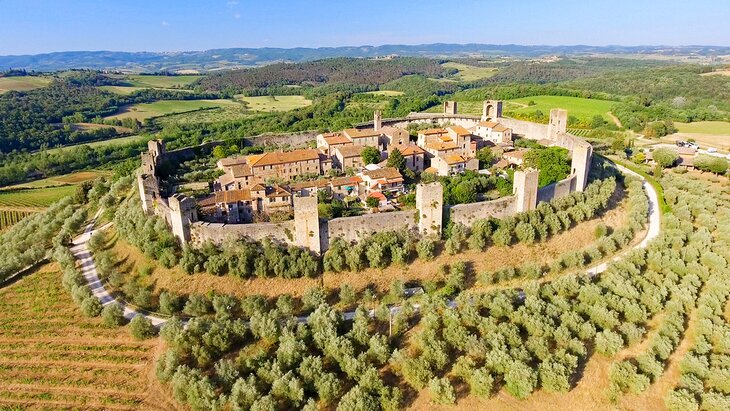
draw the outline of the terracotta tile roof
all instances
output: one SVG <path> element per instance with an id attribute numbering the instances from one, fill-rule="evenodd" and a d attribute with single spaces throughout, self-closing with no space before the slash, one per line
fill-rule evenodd
<path id="1" fill-rule="evenodd" d="M 223 167 L 229 167 L 231 166 L 244 164 L 247 162 L 247 158 L 242 156 L 243 157 L 228 157 L 218 160 L 218 163 Z"/>
<path id="2" fill-rule="evenodd" d="M 503 154 L 503 157 L 507 158 L 518 159 L 524 159 L 524 156 L 527 151 L 528 150 L 516 150 L 508 152 L 507 152 Z"/>
<path id="3" fill-rule="evenodd" d="M 461 163 L 466 163 L 468 160 L 464 157 L 460 155 L 446 155 L 448 156 L 444 156 L 444 159 L 448 165 L 453 165 Z"/>
<path id="4" fill-rule="evenodd" d="M 429 149 L 439 151 L 458 149 L 459 147 L 458 145 L 452 142 L 431 142 L 426 145 L 426 148 Z"/>
<path id="5" fill-rule="evenodd" d="M 368 197 L 376 198 L 380 201 L 382 201 L 386 200 L 386 199 L 385 195 L 379 192 L 373 192 L 368 195 Z"/>
<path id="6" fill-rule="evenodd" d="M 250 188 L 251 191 L 265 191 L 266 189 L 267 188 L 263 185 L 261 184 L 257 184 Z"/>
<path id="7" fill-rule="evenodd" d="M 257 167 L 269 165 L 274 165 L 292 163 L 304 161 L 317 160 L 319 159 L 319 152 L 314 149 L 301 149 L 287 152 L 269 152 L 257 155 L 252 155 L 247 157 L 248 164 L 252 167 Z"/>
<path id="8" fill-rule="evenodd" d="M 197 203 L 200 207 L 211 207 L 216 205 L 216 200 L 215 202 L 216 197 L 215 195 L 211 195 L 209 196 L 198 200 Z"/>
<path id="9" fill-rule="evenodd" d="M 331 185 L 335 187 L 346 186 L 355 186 L 364 181 L 358 176 L 349 176 L 347 177 L 342 177 L 331 180 Z"/>
<path id="10" fill-rule="evenodd" d="M 301 190 L 307 188 L 321 188 L 325 187 L 329 185 L 330 181 L 326 179 L 320 179 L 316 180 L 298 182 L 290 185 L 291 189 L 296 191 Z"/>
<path id="11" fill-rule="evenodd" d="M 366 170 L 361 173 L 365 176 L 373 180 L 385 179 L 389 180 L 393 180 L 402 179 L 402 175 L 400 173 L 397 168 L 391 167 L 387 167 L 374 170 Z"/>
<path id="12" fill-rule="evenodd" d="M 359 145 L 346 145 L 335 148 L 335 151 L 340 153 L 343 158 L 350 158 L 357 157 L 361 156 L 363 150 L 364 150 L 365 146 Z"/>
<path id="13" fill-rule="evenodd" d="M 233 203 L 241 201 L 252 201 L 251 190 L 245 189 L 238 190 L 218 191 L 209 197 L 208 197 L 197 202 L 201 207 L 224 203 L 226 204 Z"/>
<path id="14" fill-rule="evenodd" d="M 408 131 L 398 127 L 386 126 L 387 127 L 382 127 L 379 131 L 388 136 L 394 138 L 403 138 L 407 140 L 410 135 Z"/>
<path id="15" fill-rule="evenodd" d="M 434 167 L 432 166 L 427 168 L 422 172 L 426 173 L 437 174 L 438 172 L 438 170 Z"/>
<path id="16" fill-rule="evenodd" d="M 458 125 L 454 126 L 447 127 L 447 130 L 453 131 L 455 133 L 459 136 L 467 136 L 471 134 L 467 129 L 461 126 Z"/>
<path id="17" fill-rule="evenodd" d="M 493 129 L 492 131 L 497 132 L 506 132 L 504 131 L 510 130 L 510 128 L 503 126 L 505 125 L 497 124 Z"/>
<path id="18" fill-rule="evenodd" d="M 390 153 L 396 148 L 400 151 L 403 156 L 420 155 L 426 152 L 420 147 L 416 145 L 412 144 L 408 144 L 406 145 L 392 145 L 388 147 L 388 152 Z"/>
<path id="19" fill-rule="evenodd" d="M 498 123 L 493 121 L 480 121 L 478 124 L 478 125 L 483 127 L 492 128 L 498 125 Z"/>
<path id="20" fill-rule="evenodd" d="M 448 131 L 442 128 L 434 128 L 432 129 L 427 129 L 418 131 L 418 134 L 429 135 L 446 134 L 447 132 Z"/>
<path id="21" fill-rule="evenodd" d="M 229 170 L 230 174 L 235 178 L 239 178 L 253 175 L 251 168 L 248 164 L 239 164 L 241 165 L 236 165 L 232 166 Z"/>
<path id="22" fill-rule="evenodd" d="M 371 129 L 364 129 L 362 130 L 358 129 L 353 128 L 349 129 L 342 130 L 344 134 L 351 139 L 373 137 L 382 135 L 382 132 Z"/>
<path id="23" fill-rule="evenodd" d="M 334 134 L 328 137 L 326 135 L 324 138 L 328 145 L 335 145 L 348 144 L 352 141 L 341 133 L 331 133 Z"/>
<path id="24" fill-rule="evenodd" d="M 290 196 L 291 192 L 287 190 L 283 187 L 277 185 L 272 187 L 267 187 L 266 192 L 266 196 L 269 197 L 277 197 Z"/>
<path id="25" fill-rule="evenodd" d="M 218 178 L 219 183 L 223 186 L 225 186 L 234 182 L 235 180 L 234 176 L 228 173 L 226 173 Z"/>
<path id="26" fill-rule="evenodd" d="M 499 168 L 505 168 L 509 166 L 510 164 L 507 160 L 501 159 L 496 164 L 495 162 L 494 167 Z"/>

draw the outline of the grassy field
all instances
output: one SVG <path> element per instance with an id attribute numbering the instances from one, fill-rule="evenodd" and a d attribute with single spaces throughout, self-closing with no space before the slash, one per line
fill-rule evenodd
<path id="1" fill-rule="evenodd" d="M 0 207 L 31 207 L 44 208 L 66 196 L 73 195 L 76 189 L 74 185 L 65 185 L 54 187 L 23 189 L 14 189 L 0 190 Z"/>
<path id="2" fill-rule="evenodd" d="M 78 184 L 87 181 L 93 180 L 101 176 L 110 175 L 110 173 L 106 171 L 92 170 L 80 171 L 64 175 L 51 177 L 20 184 L 4 188 L 0 188 L 0 195 L 3 190 L 11 190 L 25 188 L 39 188 Z"/>
<path id="3" fill-rule="evenodd" d="M 61 275 L 54 265 L 48 265 L 0 291 L 0 394 L 0 410 L 37 409 L 129 410 L 146 409 L 173 409 L 174 405 L 167 402 L 152 374 L 153 360 L 158 340 L 137 341 L 132 338 L 127 328 L 106 328 L 99 318 L 87 319 L 72 300 L 68 292 L 61 287 Z"/>
<path id="4" fill-rule="evenodd" d="M 248 97 L 237 95 L 236 99 L 247 103 L 250 110 L 263 112 L 282 111 L 287 111 L 308 106 L 312 104 L 312 101 L 307 99 L 303 96 L 296 95 L 288 96 L 270 96 Z"/>
<path id="5" fill-rule="evenodd" d="M 53 153 L 65 149 L 72 147 L 81 146 L 87 146 L 93 148 L 98 147 L 127 144 L 138 141 L 143 141 L 150 138 L 145 136 L 137 135 L 129 136 L 97 141 L 92 142 L 54 148 L 46 150 L 49 153 Z"/>
<path id="6" fill-rule="evenodd" d="M 574 116 L 578 118 L 589 119 L 597 115 L 601 115 L 607 122 L 612 120 L 607 114 L 616 103 L 612 101 L 573 97 L 555 96 L 533 96 L 508 101 L 505 110 L 516 113 L 530 113 L 539 110 L 548 115 L 551 109 L 564 109 L 568 111 L 568 115 Z M 527 106 L 532 101 L 536 105 Z"/>
<path id="7" fill-rule="evenodd" d="M 49 77 L 27 76 L 18 76 L 16 77 L 0 77 L 0 94 L 12 90 L 21 91 L 25 91 L 43 87 L 49 84 L 53 80 Z"/>
<path id="8" fill-rule="evenodd" d="M 200 76 L 192 75 L 168 76 L 146 75 L 130 75 L 125 77 L 126 79 L 132 87 L 149 88 L 179 88 L 189 84 L 200 78 Z"/>
<path id="9" fill-rule="evenodd" d="M 460 81 L 473 81 L 494 76 L 499 70 L 495 68 L 473 66 L 454 62 L 449 62 L 442 64 L 443 67 L 457 69 L 459 72 L 455 78 Z"/>
<path id="10" fill-rule="evenodd" d="M 364 92 L 363 94 L 373 95 L 380 96 L 389 96 L 387 97 L 394 96 L 398 96 L 403 95 L 406 93 L 400 91 L 388 90 L 378 90 L 380 91 L 376 91 Z"/>
<path id="11" fill-rule="evenodd" d="M 674 124 L 680 133 L 689 133 L 706 134 L 730 136 L 730 122 L 718 121 L 701 121 L 699 122 L 685 123 L 675 122 Z"/>
<path id="12" fill-rule="evenodd" d="M 195 111 L 169 115 L 157 119 L 157 122 L 163 126 L 172 125 L 177 125 L 203 123 L 211 123 L 215 122 L 236 120 L 256 115 L 256 113 L 243 111 L 238 107 L 224 107 L 220 108 Z"/>
<path id="13" fill-rule="evenodd" d="M 117 94 L 122 95 L 129 95 L 136 91 L 143 90 L 147 87 L 142 87 L 120 86 L 100 86 L 97 88 Z"/>
<path id="14" fill-rule="evenodd" d="M 237 106 L 243 108 L 242 104 L 229 100 L 221 99 L 219 100 L 162 100 L 151 103 L 143 103 L 121 107 L 118 113 L 106 118 L 113 119 L 134 118 L 140 120 L 176 113 L 181 113 L 210 108 L 216 108 L 226 106 Z"/>

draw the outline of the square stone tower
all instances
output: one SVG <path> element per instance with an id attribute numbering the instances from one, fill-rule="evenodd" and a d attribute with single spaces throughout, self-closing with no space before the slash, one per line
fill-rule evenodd
<path id="1" fill-rule="evenodd" d="M 567 129 L 567 124 L 568 114 L 566 110 L 560 109 L 552 109 L 550 112 L 550 118 L 548 128 L 548 139 L 553 140 L 557 140 L 559 134 L 565 133 Z"/>
<path id="2" fill-rule="evenodd" d="M 170 222 L 173 235 L 179 240 L 181 244 L 185 244 L 189 242 L 191 238 L 190 233 L 190 224 L 195 221 L 197 221 L 197 212 L 195 200 L 182 194 L 177 193 L 168 198 L 168 202 L 170 210 Z"/>
<path id="3" fill-rule="evenodd" d="M 494 120 L 502 117 L 503 102 L 498 100 L 488 100 L 483 102 L 483 110 L 481 118 L 481 121 Z"/>
<path id="4" fill-rule="evenodd" d="M 382 127 L 382 114 L 380 110 L 376 110 L 374 113 L 374 118 L 373 127 L 374 131 L 379 131 Z"/>
<path id="5" fill-rule="evenodd" d="M 533 169 L 527 169 L 523 171 L 517 171 L 514 173 L 513 192 L 516 197 L 515 208 L 515 212 L 522 212 L 536 209 L 538 186 L 539 170 Z"/>
<path id="6" fill-rule="evenodd" d="M 580 141 L 576 141 L 573 146 L 571 165 L 571 174 L 575 174 L 576 178 L 576 191 L 582 192 L 587 185 L 589 172 L 590 170 L 592 155 L 592 146 L 586 142 Z"/>
<path id="7" fill-rule="evenodd" d="M 443 107 L 444 109 L 444 114 L 451 115 L 456 115 L 457 113 L 457 102 L 453 101 L 444 101 Z"/>
<path id="8" fill-rule="evenodd" d="M 416 208 L 418 211 L 418 223 L 419 233 L 423 236 L 440 236 L 442 231 L 443 223 L 443 186 L 438 182 L 432 183 L 418 184 L 416 188 Z"/>
<path id="9" fill-rule="evenodd" d="M 307 248 L 317 254 L 321 254 L 320 231 L 317 197 L 316 195 L 295 195 L 293 198 L 295 238 L 295 245 Z"/>

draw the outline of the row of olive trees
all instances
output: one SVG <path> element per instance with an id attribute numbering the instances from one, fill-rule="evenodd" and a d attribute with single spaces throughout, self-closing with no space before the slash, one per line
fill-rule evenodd
<path id="1" fill-rule="evenodd" d="M 588 186 L 584 192 L 576 192 L 564 197 L 555 199 L 548 203 L 541 202 L 535 210 L 521 213 L 501 219 L 479 219 L 469 228 L 459 224 L 455 224 L 450 227 L 449 236 L 445 244 L 446 251 L 450 254 L 456 254 L 468 245 L 471 250 L 482 250 L 490 245 L 507 246 L 517 243 L 531 244 L 544 241 L 550 237 L 571 228 L 573 225 L 592 218 L 606 208 L 617 187 L 616 179 L 612 177 L 602 180 L 596 180 Z"/>
<path id="2" fill-rule="evenodd" d="M 725 309 L 730 299 L 730 270 L 727 263 L 730 259 L 730 205 L 727 200 L 716 195 L 701 183 L 680 177 L 666 176 L 662 183 L 667 187 L 665 194 L 675 213 L 682 215 L 685 222 L 693 222 L 698 229 L 693 239 L 695 243 L 703 244 L 703 250 L 693 251 L 705 265 L 713 268 L 711 275 L 707 278 L 697 304 L 693 346 L 680 362 L 680 377 L 676 386 L 665 398 L 666 407 L 671 410 L 723 410 L 730 409 L 730 364 L 727 360 L 730 353 L 730 323 L 727 319 Z"/>
<path id="3" fill-rule="evenodd" d="M 211 242 L 206 243 L 199 249 L 188 247 L 184 247 L 180 261 L 180 265 L 186 273 L 191 274 L 204 271 L 214 275 L 230 275 L 244 279 L 255 277 L 276 277 L 285 278 L 316 277 L 321 271 L 319 259 L 306 249 L 294 246 L 284 246 L 268 239 L 262 241 L 234 240 L 227 240 L 221 246 L 217 246 Z"/>
<path id="4" fill-rule="evenodd" d="M 601 180 L 596 180 L 583 192 L 574 193 L 568 196 L 556 199 L 548 203 L 540 203 L 536 210 L 501 219 L 477 220 L 472 227 L 468 228 L 460 224 L 453 224 L 448 231 L 448 238 L 443 246 L 449 254 L 455 254 L 467 247 L 476 250 L 482 250 L 491 244 L 506 246 L 519 242 L 530 244 L 538 241 L 542 241 L 569 228 L 574 224 L 591 218 L 607 207 L 609 200 L 618 187 L 614 177 Z M 323 260 L 324 270 L 336 272 L 345 271 L 359 272 L 366 268 L 384 268 L 392 264 L 405 265 L 417 257 L 426 260 L 434 259 L 439 248 L 439 243 L 430 238 L 418 238 L 412 233 L 405 231 L 387 231 L 374 234 L 353 245 L 338 237 L 332 240 Z"/>
<path id="5" fill-rule="evenodd" d="M 702 280 L 706 281 L 710 273 L 722 269 L 725 260 L 710 256 L 712 247 L 705 233 L 668 215 L 666 231 L 645 250 L 632 250 L 620 261 L 611 263 L 607 271 L 595 278 L 588 276 L 565 276 L 548 283 L 530 282 L 522 291 L 514 289 L 494 290 L 484 294 L 466 291 L 458 297 L 455 311 L 441 302 L 421 305 L 423 317 L 414 345 L 393 355 L 394 368 L 416 391 L 428 386 L 436 401 L 451 402 L 454 384 L 467 384 L 474 395 L 488 397 L 502 387 L 517 398 L 523 398 L 539 388 L 549 391 L 563 392 L 572 388 L 578 368 L 586 359 L 589 344 L 598 353 L 611 357 L 627 345 L 636 344 L 644 338 L 648 321 L 659 312 L 667 312 L 667 326 L 651 344 L 655 358 L 663 359 L 673 350 L 683 329 L 686 311 L 691 307 Z M 678 317 L 670 313 L 678 310 L 682 312 Z"/>
<path id="6" fill-rule="evenodd" d="M 335 407 L 339 410 L 366 409 L 396 410 L 400 408 L 403 400 L 402 392 L 382 379 L 381 370 L 387 363 L 392 349 L 387 337 L 376 331 L 377 326 L 364 309 L 358 309 L 350 328 L 345 324 L 341 314 L 325 304 L 321 304 L 306 323 L 301 323 L 277 308 L 269 311 L 259 309 L 252 313 L 249 324 L 222 314 L 212 318 L 192 319 L 185 328 L 179 320 L 173 319 L 163 327 L 161 334 L 170 348 L 157 362 L 156 371 L 159 379 L 170 384 L 175 398 L 195 410 L 203 410 L 225 408 L 236 410 L 300 409 L 315 410 L 320 406 Z"/>
<path id="7" fill-rule="evenodd" d="M 648 199 L 640 181 L 635 179 L 628 179 L 626 183 L 628 191 L 628 204 L 629 208 L 626 225 L 608 234 L 606 227 L 599 231 L 600 238 L 595 244 L 580 250 L 567 251 L 548 264 L 528 263 L 518 267 L 506 267 L 490 272 L 481 273 L 478 278 L 481 283 L 492 284 L 504 282 L 519 278 L 524 279 L 539 279 L 548 273 L 555 274 L 568 270 L 586 267 L 614 254 L 618 250 L 627 247 L 637 232 L 645 227 L 648 214 Z"/>
<path id="8" fill-rule="evenodd" d="M 43 259 L 47 254 L 47 248 L 51 245 L 51 241 L 62 228 L 66 229 L 72 224 L 76 224 L 80 214 L 75 214 L 75 206 L 72 197 L 67 197 L 53 204 L 45 212 L 34 214 L 25 218 L 0 235 L 0 281 L 16 272 Z M 66 225 L 67 220 L 71 220 Z"/>

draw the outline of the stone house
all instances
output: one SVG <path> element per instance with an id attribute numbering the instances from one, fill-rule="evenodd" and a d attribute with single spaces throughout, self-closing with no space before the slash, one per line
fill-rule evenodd
<path id="1" fill-rule="evenodd" d="M 330 181 L 330 187 L 334 198 L 341 200 L 350 196 L 360 196 L 360 189 L 363 182 L 362 178 L 359 176 L 350 176 L 346 177 L 335 178 Z"/>
<path id="2" fill-rule="evenodd" d="M 462 173 L 467 170 L 478 170 L 478 160 L 472 157 L 472 158 L 459 154 L 453 153 L 448 154 L 440 155 L 431 159 L 431 167 L 437 172 L 435 173 L 441 176 L 448 176 Z"/>
<path id="3" fill-rule="evenodd" d="M 316 147 L 324 152 L 327 156 L 334 156 L 334 150 L 338 147 L 346 145 L 351 145 L 352 141 L 340 132 L 336 132 L 334 133 L 327 133 L 319 134 L 316 138 Z"/>
<path id="4" fill-rule="evenodd" d="M 401 152 L 406 162 L 406 167 L 415 172 L 420 172 L 424 170 L 425 166 L 426 152 L 419 146 L 412 144 L 406 144 L 404 145 L 389 145 L 387 151 L 389 155 L 396 147 Z"/>
<path id="5" fill-rule="evenodd" d="M 298 176 L 305 175 L 322 174 L 320 151 L 313 149 L 300 149 L 287 152 L 268 152 L 261 154 L 246 156 L 247 163 L 251 169 L 253 175 L 263 181 L 270 177 L 276 177 L 285 180 L 291 180 Z"/>
<path id="6" fill-rule="evenodd" d="M 508 151 L 503 153 L 502 158 L 506 160 L 510 164 L 518 166 L 522 166 L 524 163 L 524 155 L 529 150 L 523 149 L 516 149 L 518 150 Z"/>
<path id="7" fill-rule="evenodd" d="M 344 146 L 339 146 L 334 150 L 333 161 L 333 165 L 343 171 L 349 168 L 357 170 L 364 166 L 362 158 L 362 152 L 366 146 L 358 145 L 346 145 Z"/>
<path id="8" fill-rule="evenodd" d="M 224 190 L 222 191 L 237 190 L 246 188 L 260 181 L 254 181 L 254 175 L 249 165 L 245 163 L 224 167 L 225 174 L 219 177 L 214 185 L 216 190 Z"/>
<path id="9" fill-rule="evenodd" d="M 391 192 L 404 192 L 405 190 L 403 177 L 397 169 L 392 167 L 386 167 L 382 168 L 375 168 L 371 170 L 366 169 L 358 175 L 362 180 L 362 184 L 364 188 L 360 194 L 363 195 L 368 195 L 373 192 L 378 192 L 382 193 Z"/>
<path id="10" fill-rule="evenodd" d="M 381 148 L 384 141 L 384 136 L 382 132 L 371 129 L 358 129 L 352 128 L 343 130 L 342 134 L 351 141 L 351 143 L 355 145 L 375 147 L 379 149 Z"/>
<path id="11" fill-rule="evenodd" d="M 481 121 L 476 125 L 474 134 L 487 141 L 497 144 L 507 143 L 512 141 L 512 129 L 493 121 Z"/>

